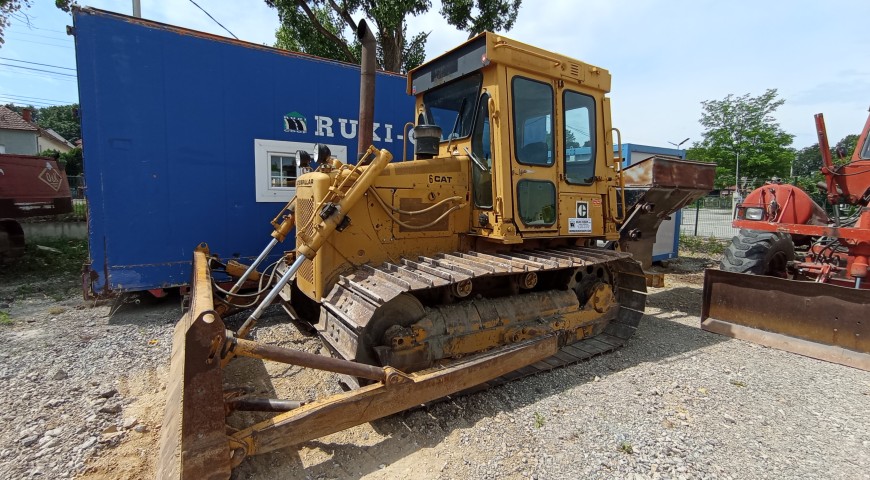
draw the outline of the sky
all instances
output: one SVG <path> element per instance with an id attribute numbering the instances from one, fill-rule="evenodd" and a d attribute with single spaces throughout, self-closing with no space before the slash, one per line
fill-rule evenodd
<path id="1" fill-rule="evenodd" d="M 699 123 L 703 100 L 720 100 L 729 95 L 758 94 L 775 87 L 785 103 L 774 116 L 785 131 L 795 135 L 794 148 L 803 148 L 816 142 L 813 114 L 823 112 L 832 143 L 862 129 L 870 106 L 870 38 L 866 26 L 870 18 L 870 2 L 863 0 L 730 0 L 524 0 L 513 29 L 505 36 L 608 69 L 613 77 L 611 94 L 614 126 L 621 130 L 625 142 L 667 147 L 689 137 L 685 147 L 702 138 L 703 129 Z M 11 67 L 17 65 L 75 76 L 74 41 L 65 32 L 71 16 L 55 8 L 51 0 L 36 0 L 28 12 L 30 26 L 15 18 L 4 35 L 6 43 L 0 47 L 0 103 L 27 99 L 36 106 L 77 102 L 76 77 Z M 278 24 L 277 13 L 261 0 L 195 0 L 241 40 L 272 45 Z M 141 0 L 143 18 L 226 36 L 226 32 L 188 0 Z M 407 32 L 431 31 L 426 51 L 428 60 L 462 43 L 468 35 L 447 26 L 439 13 L 440 0 L 433 0 L 429 13 L 409 19 Z M 81 4 L 130 15 L 131 0 L 90 0 Z M 68 68 L 61 69 L 11 61 L 21 60 Z"/>

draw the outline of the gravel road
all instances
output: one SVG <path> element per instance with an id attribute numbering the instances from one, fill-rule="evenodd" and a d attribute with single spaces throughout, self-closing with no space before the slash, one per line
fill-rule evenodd
<path id="1" fill-rule="evenodd" d="M 698 329 L 702 268 L 714 262 L 701 258 L 683 258 L 666 268 L 666 288 L 651 289 L 646 318 L 628 345 L 616 353 L 475 394 L 363 425 L 303 445 L 246 460 L 233 476 L 242 479 L 330 478 L 414 479 L 471 478 L 870 478 L 870 373 L 794 355 L 703 332 Z M 0 404 L 4 405 L 0 435 L 0 478 L 153 478 L 168 367 L 172 325 L 180 314 L 177 299 L 138 305 L 84 307 L 78 299 L 16 298 L 13 287 L 0 285 L 0 299 L 13 324 L 0 326 Z M 228 377 L 250 376 L 258 389 L 296 400 L 339 391 L 331 375 L 260 362 L 238 362 Z M 318 352 L 318 340 L 298 334 L 275 310 L 254 331 L 260 340 Z"/>

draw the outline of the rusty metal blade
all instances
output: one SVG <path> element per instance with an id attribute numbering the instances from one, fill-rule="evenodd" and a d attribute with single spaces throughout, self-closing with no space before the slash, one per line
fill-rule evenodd
<path id="1" fill-rule="evenodd" d="M 701 321 L 704 330 L 839 364 L 870 371 L 870 292 L 826 284 L 807 282 L 713 270 L 706 270 L 705 275 Z"/>
<path id="2" fill-rule="evenodd" d="M 218 315 L 214 312 L 209 270 L 207 266 L 208 249 L 201 247 L 194 253 L 193 276 L 190 309 L 175 326 L 167 391 L 167 403 L 161 431 L 159 460 L 157 479 L 228 479 L 231 473 L 230 452 L 226 431 L 222 384 L 222 374 L 219 359 L 209 360 L 215 341 L 221 341 L 225 334 L 225 327 Z"/>

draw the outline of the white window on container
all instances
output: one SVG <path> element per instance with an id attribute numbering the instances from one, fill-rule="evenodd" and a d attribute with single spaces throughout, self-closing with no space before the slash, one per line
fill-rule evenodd
<path id="1" fill-rule="evenodd" d="M 270 154 L 270 188 L 282 187 L 286 188 L 295 187 L 295 183 L 297 174 L 296 172 L 295 157 L 293 157 L 277 154 Z"/>
<path id="2" fill-rule="evenodd" d="M 295 159 L 297 150 L 304 150 L 313 156 L 314 150 L 314 143 L 286 141 L 255 139 L 254 144 L 254 166 L 255 198 L 257 202 L 288 202 L 296 192 L 296 179 L 302 173 L 297 171 Z M 347 146 L 327 144 L 333 156 L 346 163 L 347 159 Z"/>

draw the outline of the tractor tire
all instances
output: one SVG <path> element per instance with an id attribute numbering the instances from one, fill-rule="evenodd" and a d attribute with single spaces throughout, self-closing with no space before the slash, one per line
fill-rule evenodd
<path id="1" fill-rule="evenodd" d="M 720 269 L 726 271 L 759 275 L 774 276 L 784 278 L 788 278 L 788 262 L 795 260 L 795 248 L 793 240 L 790 235 L 776 232 L 769 232 L 741 229 L 738 235 L 734 236 L 720 263 Z"/>

